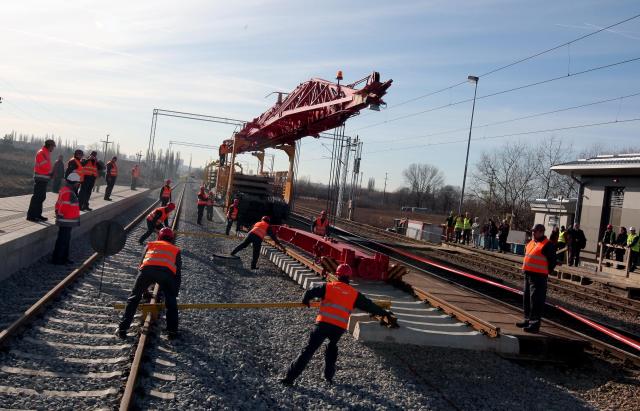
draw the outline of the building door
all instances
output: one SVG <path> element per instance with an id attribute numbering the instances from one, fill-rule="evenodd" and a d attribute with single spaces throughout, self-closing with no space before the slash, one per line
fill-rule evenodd
<path id="1" fill-rule="evenodd" d="M 609 224 L 613 225 L 614 231 L 618 231 L 621 221 L 622 210 L 624 199 L 624 187 L 605 187 L 605 203 L 603 209 L 603 213 L 601 222 L 599 238 L 602 238 L 602 234 L 606 230 L 606 226 Z"/>

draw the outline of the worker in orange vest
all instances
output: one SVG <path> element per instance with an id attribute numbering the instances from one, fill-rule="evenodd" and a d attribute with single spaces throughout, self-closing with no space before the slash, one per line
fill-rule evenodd
<path id="1" fill-rule="evenodd" d="M 135 191 L 137 186 L 138 180 L 140 176 L 140 170 L 138 165 L 134 165 L 134 166 L 131 171 L 131 190 Z"/>
<path id="2" fill-rule="evenodd" d="M 239 227 L 239 222 L 238 218 L 239 212 L 239 199 L 234 199 L 232 204 L 228 207 L 226 215 L 227 217 L 227 223 L 225 233 L 229 235 L 231 227 L 234 221 L 236 222 L 236 235 Z"/>
<path id="3" fill-rule="evenodd" d="M 134 317 L 136 310 L 145 290 L 152 284 L 157 283 L 162 291 L 165 299 L 164 303 L 167 309 L 166 316 L 166 329 L 168 339 L 175 339 L 178 335 L 178 313 L 176 300 L 181 284 L 181 272 L 182 264 L 180 248 L 174 245 L 175 239 L 174 233 L 170 228 L 166 227 L 159 232 L 157 241 L 150 242 L 145 249 L 144 254 L 134 286 L 128 298 L 125 310 L 116 332 L 117 336 L 122 339 L 126 339 L 126 334 Z"/>
<path id="4" fill-rule="evenodd" d="M 84 177 L 80 190 L 79 197 L 81 211 L 89 211 L 93 210 L 89 206 L 89 202 L 91 194 L 97 178 L 98 178 L 98 168 L 97 153 L 96 151 L 92 151 L 89 156 L 81 161 L 83 169 Z"/>
<path id="5" fill-rule="evenodd" d="M 207 204 L 207 200 L 208 196 L 205 190 L 205 186 L 201 186 L 199 191 L 197 195 L 197 223 L 198 225 L 202 225 L 202 219 L 204 212 L 204 210 Z"/>
<path id="6" fill-rule="evenodd" d="M 107 161 L 106 170 L 106 177 L 105 175 L 107 186 L 105 190 L 105 194 L 104 199 L 108 201 L 112 201 L 110 197 L 112 193 L 115 183 L 117 179 L 118 172 L 117 161 L 117 157 L 114 156 L 108 163 Z"/>
<path id="7" fill-rule="evenodd" d="M 329 221 L 326 215 L 326 211 L 321 211 L 320 216 L 313 221 L 311 228 L 312 233 L 322 236 L 328 236 L 329 230 Z"/>
<path id="8" fill-rule="evenodd" d="M 340 264 L 335 271 L 339 281 L 328 282 L 323 285 L 312 288 L 306 291 L 301 302 L 309 307 L 311 299 L 321 299 L 319 312 L 316 318 L 316 323 L 306 346 L 297 358 L 290 365 L 284 378 L 279 381 L 285 385 L 292 385 L 297 377 L 301 374 L 317 349 L 321 346 L 325 339 L 329 340 L 325 353 L 325 362 L 324 377 L 328 383 L 332 383 L 336 371 L 335 366 L 338 354 L 338 343 L 347 328 L 351 312 L 355 308 L 384 317 L 391 318 L 393 313 L 381 308 L 349 284 L 352 273 L 351 267 L 346 264 Z"/>
<path id="9" fill-rule="evenodd" d="M 172 196 L 171 180 L 167 179 L 165 182 L 165 185 L 161 188 L 160 193 L 160 197 L 161 205 L 164 206 L 171 202 Z"/>
<path id="10" fill-rule="evenodd" d="M 554 243 L 548 240 L 545 234 L 545 227 L 541 224 L 536 224 L 532 229 L 532 240 L 526 245 L 522 268 L 525 276 L 524 282 L 523 299 L 524 321 L 516 323 L 516 327 L 523 328 L 525 332 L 537 333 L 540 328 L 543 311 L 545 305 L 548 275 L 553 272 L 556 264 L 556 247 Z"/>
<path id="11" fill-rule="evenodd" d="M 175 203 L 170 203 L 166 206 L 162 206 L 155 209 L 150 213 L 148 215 L 146 219 L 147 223 L 147 230 L 140 238 L 138 243 L 142 245 L 147 238 L 156 230 L 160 230 L 164 227 L 168 227 L 168 217 L 171 212 L 175 209 Z"/>
<path id="12" fill-rule="evenodd" d="M 251 265 L 251 269 L 257 269 L 257 263 L 260 253 L 261 245 L 263 240 L 266 235 L 269 235 L 278 246 L 284 251 L 285 249 L 283 245 L 279 241 L 270 226 L 270 216 L 263 216 L 259 222 L 255 223 L 253 227 L 245 238 L 244 241 L 234 248 L 230 255 L 236 258 L 235 254 L 247 247 L 250 243 L 253 247 L 253 251 Z"/>
<path id="13" fill-rule="evenodd" d="M 73 264 L 69 257 L 69 253 L 72 228 L 79 225 L 80 213 L 79 202 L 74 190 L 80 183 L 80 177 L 77 173 L 73 172 L 66 177 L 65 184 L 60 190 L 58 199 L 55 205 L 56 221 L 58 228 L 58 233 L 52 256 L 51 263 L 56 265 Z"/>
<path id="14" fill-rule="evenodd" d="M 43 147 L 39 149 L 35 157 L 34 172 L 34 188 L 27 214 L 26 220 L 34 222 L 45 221 L 48 219 L 42 215 L 43 209 L 43 203 L 46 199 L 46 194 L 48 182 L 51 178 L 53 170 L 50 155 L 56 146 L 55 141 L 50 139 L 45 141 Z"/>
<path id="15" fill-rule="evenodd" d="M 212 221 L 213 217 L 213 208 L 215 197 L 215 196 L 212 190 L 208 192 L 206 208 L 207 212 L 207 219 L 208 221 Z"/>
<path id="16" fill-rule="evenodd" d="M 80 180 L 80 184 L 75 186 L 75 190 L 76 197 L 79 193 L 79 189 L 81 184 L 84 180 L 84 172 L 83 167 L 81 163 L 82 158 L 84 154 L 82 150 L 78 149 L 79 150 L 75 150 L 74 155 L 69 161 L 68 159 L 67 166 L 65 172 L 65 179 L 73 172 L 79 175 Z"/>

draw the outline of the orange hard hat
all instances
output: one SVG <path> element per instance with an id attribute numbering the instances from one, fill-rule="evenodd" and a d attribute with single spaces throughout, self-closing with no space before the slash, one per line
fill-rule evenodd
<path id="1" fill-rule="evenodd" d="M 336 275 L 339 277 L 346 277 L 348 278 L 352 276 L 352 271 L 351 267 L 347 264 L 341 264 L 337 267 L 336 271 Z"/>

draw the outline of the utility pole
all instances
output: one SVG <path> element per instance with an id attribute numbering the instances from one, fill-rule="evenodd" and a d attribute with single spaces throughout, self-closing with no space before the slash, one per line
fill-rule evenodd
<path id="1" fill-rule="evenodd" d="M 142 154 L 142 153 L 140 150 L 137 154 L 136 152 L 137 162 L 139 165 L 141 160 Z"/>
<path id="2" fill-rule="evenodd" d="M 383 204 L 387 203 L 386 202 L 386 189 L 388 176 L 388 172 L 385 172 L 385 176 L 383 192 Z"/>
<path id="3" fill-rule="evenodd" d="M 468 141 L 466 155 L 462 187 L 459 205 L 458 210 L 458 215 L 462 215 L 462 211 L 465 189 L 469 154 L 473 123 L 475 109 L 477 90 L 478 85 L 479 77 L 470 75 L 467 80 L 475 84 L 473 101 L 471 117 L 468 137 Z"/>
<path id="4" fill-rule="evenodd" d="M 109 144 L 113 144 L 112 140 L 110 143 L 109 138 L 109 134 L 106 135 L 106 140 L 101 140 L 101 141 L 103 144 L 103 150 L 104 156 L 103 161 L 106 162 L 108 146 Z"/>

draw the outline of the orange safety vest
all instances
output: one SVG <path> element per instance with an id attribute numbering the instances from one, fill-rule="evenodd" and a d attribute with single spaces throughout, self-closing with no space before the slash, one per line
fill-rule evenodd
<path id="1" fill-rule="evenodd" d="M 109 165 L 109 164 L 111 165 L 111 169 L 109 174 L 114 177 L 117 176 L 118 172 L 117 168 L 117 164 L 115 162 L 111 161 L 110 161 L 106 164 Z"/>
<path id="2" fill-rule="evenodd" d="M 205 193 L 199 192 L 198 197 L 197 205 L 207 205 L 207 198 Z"/>
<path id="3" fill-rule="evenodd" d="M 237 206 L 231 205 L 230 205 L 228 209 L 227 216 L 230 219 L 234 221 L 236 220 L 239 212 L 239 208 Z"/>
<path id="4" fill-rule="evenodd" d="M 260 222 L 255 223 L 252 229 L 251 228 L 250 234 L 252 233 L 258 236 L 259 238 L 264 239 L 267 233 L 269 227 L 269 223 L 262 221 L 258 221 Z"/>
<path id="5" fill-rule="evenodd" d="M 140 172 L 139 168 L 135 167 L 133 167 L 131 172 L 133 177 L 138 178 L 140 176 Z"/>
<path id="6" fill-rule="evenodd" d="M 150 267 L 150 266 L 167 268 L 175 275 L 177 272 L 176 262 L 177 256 L 180 251 L 180 248 L 166 241 L 153 241 L 148 243 L 146 252 L 142 262 L 139 268 L 141 270 L 145 267 Z"/>
<path id="7" fill-rule="evenodd" d="M 326 235 L 328 226 L 329 226 L 329 222 L 328 218 L 325 218 L 324 222 L 320 219 L 322 218 L 317 218 L 315 221 L 314 230 L 315 234 L 323 236 Z"/>
<path id="8" fill-rule="evenodd" d="M 46 147 L 42 147 L 37 153 L 35 158 L 34 173 L 34 178 L 40 180 L 49 180 L 52 166 L 51 167 L 50 152 Z"/>
<path id="9" fill-rule="evenodd" d="M 84 175 L 97 177 L 98 173 L 96 164 L 96 160 L 92 159 L 88 159 L 86 163 L 83 167 L 83 171 Z"/>
<path id="10" fill-rule="evenodd" d="M 171 194 L 172 191 L 170 186 L 165 186 L 167 185 L 163 186 L 161 196 L 163 198 L 170 198 Z"/>
<path id="11" fill-rule="evenodd" d="M 166 208 L 167 207 L 159 207 L 155 209 L 147 216 L 147 221 L 153 221 L 156 212 L 159 211 L 162 213 L 160 218 L 159 221 L 163 221 L 164 222 L 167 218 L 169 213 Z"/>
<path id="12" fill-rule="evenodd" d="M 526 271 L 541 274 L 547 276 L 549 273 L 549 266 L 547 258 L 542 253 L 542 248 L 550 241 L 546 238 L 542 241 L 538 242 L 531 240 L 526 246 L 525 254 L 522 267 L 523 271 Z"/>
<path id="13" fill-rule="evenodd" d="M 84 180 L 84 168 L 79 160 L 74 157 L 73 157 L 69 160 L 72 161 L 72 159 L 75 163 L 76 165 L 76 169 L 72 171 L 75 172 L 80 176 L 80 182 L 83 182 Z"/>
<path id="14" fill-rule="evenodd" d="M 65 185 L 60 190 L 58 199 L 55 205 L 56 217 L 56 224 L 60 226 L 65 226 L 70 227 L 79 225 L 80 210 L 78 198 L 73 190 L 69 186 Z"/>
<path id="15" fill-rule="evenodd" d="M 330 282 L 326 284 L 326 290 L 325 295 L 320 304 L 319 314 L 316 318 L 316 322 L 325 322 L 342 328 L 347 329 L 350 315 L 358 295 L 358 291 L 349 285 L 341 282 Z"/>

